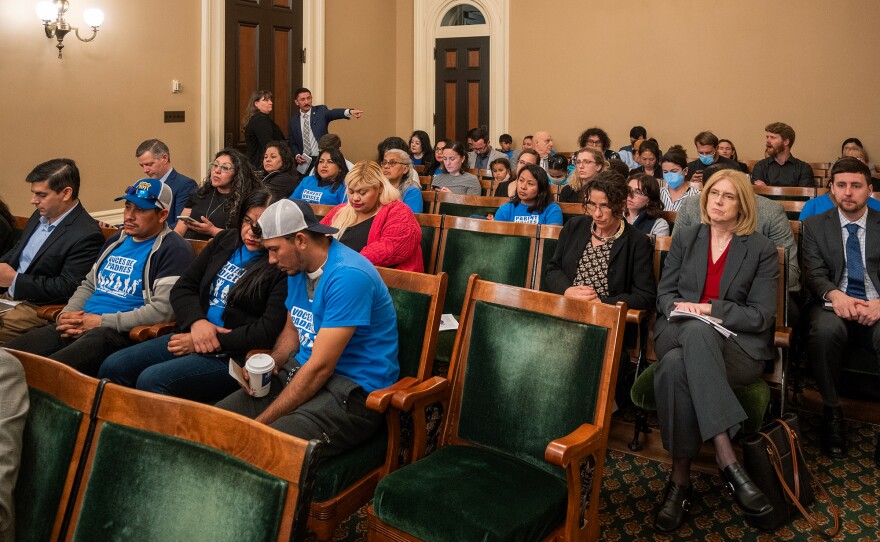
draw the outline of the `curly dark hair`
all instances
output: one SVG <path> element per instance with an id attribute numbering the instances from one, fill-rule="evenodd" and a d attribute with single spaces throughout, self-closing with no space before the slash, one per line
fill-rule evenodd
<path id="1" fill-rule="evenodd" d="M 608 205 L 611 209 L 615 217 L 623 219 L 629 190 L 625 178 L 618 173 L 611 170 L 603 170 L 596 174 L 591 181 L 588 188 L 585 192 L 583 204 L 585 209 L 591 193 L 595 191 L 604 193 L 608 201 Z"/>
<path id="2" fill-rule="evenodd" d="M 257 179 L 254 171 L 247 157 L 235 148 L 224 148 L 216 153 L 214 159 L 224 156 L 229 157 L 233 164 L 234 172 L 230 196 L 224 204 L 224 210 L 227 216 L 227 223 L 223 225 L 223 228 L 233 227 L 239 223 L 239 207 L 246 196 L 255 190 L 261 187 L 261 183 Z M 211 182 L 211 168 L 209 168 L 208 174 L 196 192 L 197 196 L 203 198 L 215 190 Z"/>
<path id="3" fill-rule="evenodd" d="M 657 179 L 651 175 L 644 173 L 637 173 L 630 176 L 627 183 L 632 180 L 638 180 L 639 189 L 648 197 L 648 202 L 644 210 L 647 216 L 652 219 L 656 219 L 661 215 L 663 208 L 663 203 L 660 197 L 660 188 Z"/>
<path id="4" fill-rule="evenodd" d="M 586 147 L 588 138 L 592 136 L 598 136 L 601 142 L 603 151 L 611 147 L 611 139 L 604 130 L 598 127 L 594 127 L 586 130 L 578 137 L 578 144 L 580 148 Z"/>

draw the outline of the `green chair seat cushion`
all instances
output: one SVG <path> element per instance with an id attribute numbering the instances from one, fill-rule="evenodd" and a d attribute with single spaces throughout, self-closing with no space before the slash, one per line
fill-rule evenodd
<path id="1" fill-rule="evenodd" d="M 20 542 L 49 540 L 76 444 L 77 435 L 83 416 L 81 412 L 68 406 L 54 397 L 34 388 L 29 388 L 30 405 L 24 430 L 20 469 L 15 490 L 16 516 L 16 540 Z"/>
<path id="2" fill-rule="evenodd" d="M 383 465 L 385 461 L 387 448 L 387 427 L 374 435 L 361 445 L 330 458 L 321 463 L 316 471 L 313 498 L 313 502 L 322 502 L 337 496 L 344 490 L 373 470 Z"/>
<path id="3" fill-rule="evenodd" d="M 564 520 L 567 500 L 566 482 L 542 470 L 508 456 L 485 449 L 468 446 L 446 446 L 423 459 L 389 474 L 379 482 L 374 499 L 374 513 L 384 523 L 424 540 L 439 541 L 529 541 L 542 539 Z"/>
<path id="4" fill-rule="evenodd" d="M 743 427 L 743 432 L 755 432 L 762 426 L 764 416 L 770 401 L 770 387 L 762 378 L 751 384 L 733 388 L 734 393 L 748 417 Z M 631 399 L 635 405 L 646 410 L 657 411 L 653 380 L 657 364 L 656 362 L 649 365 L 637 378 L 630 391 Z"/>
<path id="5" fill-rule="evenodd" d="M 102 425 L 74 536 L 75 541 L 115 540 L 208 542 L 273 541 L 277 538 L 288 483 L 219 450 L 177 438 L 109 423 Z"/>

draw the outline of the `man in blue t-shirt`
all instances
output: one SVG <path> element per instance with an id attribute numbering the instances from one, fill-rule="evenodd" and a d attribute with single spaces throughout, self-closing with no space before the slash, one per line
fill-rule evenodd
<path id="1" fill-rule="evenodd" d="M 269 254 L 269 262 L 288 274 L 288 294 L 286 305 L 290 316 L 271 353 L 276 367 L 269 394 L 260 398 L 251 397 L 249 390 L 240 390 L 218 403 L 218 407 L 243 414 L 291 435 L 306 439 L 317 439 L 323 443 L 323 457 L 335 455 L 365 441 L 381 427 L 382 416 L 364 406 L 368 394 L 397 382 L 399 372 L 396 313 L 389 293 L 375 267 L 365 258 L 329 236 L 338 230 L 318 223 L 308 203 L 284 199 L 269 206 L 258 221 L 264 245 Z"/>
<path id="2" fill-rule="evenodd" d="M 86 374 L 95 375 L 104 359 L 110 354 L 133 344 L 128 332 L 134 327 L 174 320 L 169 298 L 171 289 L 178 277 L 195 258 L 189 244 L 166 225 L 166 219 L 172 203 L 172 189 L 156 179 L 142 179 L 127 189 L 126 194 L 115 199 L 125 201 L 123 230 L 109 239 L 105 244 L 98 259 L 59 315 L 56 324 L 37 328 L 7 343 L 7 347 L 46 356 L 71 366 Z"/>

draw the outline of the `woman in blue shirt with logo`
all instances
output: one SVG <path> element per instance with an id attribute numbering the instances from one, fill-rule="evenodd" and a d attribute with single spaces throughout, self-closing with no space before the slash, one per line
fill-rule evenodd
<path id="1" fill-rule="evenodd" d="M 252 228 L 272 200 L 272 194 L 263 188 L 248 195 L 240 206 L 238 227 L 222 231 L 210 242 L 178 280 L 171 292 L 170 299 L 177 322 L 176 332 L 123 349 L 108 357 L 101 366 L 98 378 L 108 378 L 113 382 L 143 390 L 205 402 L 215 402 L 238 388 L 238 382 L 228 375 L 228 361 L 230 357 L 242 360 L 249 349 L 267 349 L 272 347 L 285 322 L 286 275 L 268 264 L 267 254 Z"/>
<path id="2" fill-rule="evenodd" d="M 307 202 L 334 206 L 347 201 L 345 185 L 345 180 L 348 170 L 345 160 L 340 150 L 336 149 L 323 149 L 319 154 L 316 169 L 316 174 L 304 178 L 294 191 L 290 198 L 302 200 Z"/>
<path id="3" fill-rule="evenodd" d="M 563 214 L 559 205 L 552 201 L 547 173 L 540 166 L 528 164 L 519 171 L 516 192 L 509 202 L 500 207 L 494 216 L 494 220 L 501 221 L 556 225 L 562 225 Z"/>

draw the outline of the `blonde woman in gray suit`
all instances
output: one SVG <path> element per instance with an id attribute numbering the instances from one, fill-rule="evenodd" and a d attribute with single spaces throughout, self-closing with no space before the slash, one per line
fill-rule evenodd
<path id="1" fill-rule="evenodd" d="M 0 542 L 10 542 L 15 540 L 14 525 L 14 510 L 13 495 L 19 469 L 22 444 L 22 435 L 29 404 L 27 386 L 22 366 L 16 358 L 4 350 L 0 349 Z"/>

